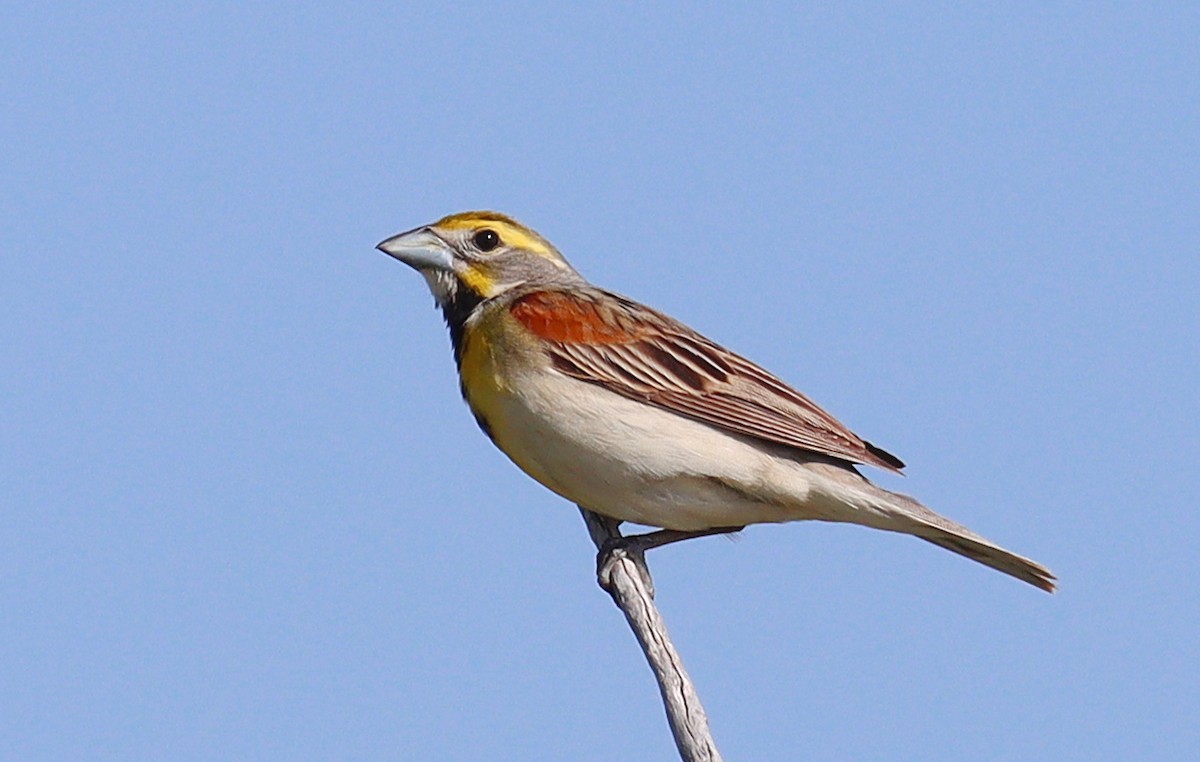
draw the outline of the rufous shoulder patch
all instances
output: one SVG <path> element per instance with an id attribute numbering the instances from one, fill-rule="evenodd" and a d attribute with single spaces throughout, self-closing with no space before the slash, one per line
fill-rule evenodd
<path id="1" fill-rule="evenodd" d="M 627 320 L 621 320 L 612 307 L 601 304 L 588 296 L 556 291 L 539 291 L 520 297 L 510 308 L 512 315 L 526 328 L 542 339 L 558 343 L 607 344 L 622 344 L 636 341 L 645 333 Z"/>

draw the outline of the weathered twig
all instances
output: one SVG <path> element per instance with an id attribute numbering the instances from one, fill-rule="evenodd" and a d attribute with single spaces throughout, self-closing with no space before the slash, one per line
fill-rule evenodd
<path id="1" fill-rule="evenodd" d="M 622 537 L 618 522 L 580 507 L 591 536 L 599 551 L 597 562 L 598 582 L 622 611 L 642 648 L 657 681 L 670 727 L 681 757 L 686 762 L 718 762 L 722 759 L 713 739 L 706 714 L 695 689 L 670 638 L 664 621 L 654 603 L 653 585 L 643 552 L 635 548 L 615 548 L 605 553 L 608 541 Z"/>

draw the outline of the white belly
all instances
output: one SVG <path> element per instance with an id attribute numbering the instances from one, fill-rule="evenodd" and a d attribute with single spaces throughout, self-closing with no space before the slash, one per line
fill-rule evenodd
<path id="1" fill-rule="evenodd" d="M 619 396 L 600 387 L 553 374 L 541 374 L 536 383 L 520 385 L 526 396 L 518 397 L 502 393 L 488 401 L 488 416 L 499 446 L 520 467 L 544 485 L 577 504 L 618 519 L 653 526 L 687 530 L 803 519 L 834 519 L 827 501 L 813 491 L 815 474 L 798 462 L 768 454 L 762 448 L 693 420 Z"/>

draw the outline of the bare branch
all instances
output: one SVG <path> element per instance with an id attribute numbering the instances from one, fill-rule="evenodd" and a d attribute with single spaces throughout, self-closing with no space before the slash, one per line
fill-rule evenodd
<path id="1" fill-rule="evenodd" d="M 607 549 L 611 540 L 623 537 L 616 521 L 580 507 L 591 536 L 599 551 L 597 558 L 597 581 L 622 611 L 642 648 L 657 681 L 670 727 L 681 757 L 686 762 L 720 762 L 722 758 L 713 739 L 706 714 L 693 684 L 670 638 L 664 621 L 654 603 L 653 583 L 642 551 L 636 547 Z"/>

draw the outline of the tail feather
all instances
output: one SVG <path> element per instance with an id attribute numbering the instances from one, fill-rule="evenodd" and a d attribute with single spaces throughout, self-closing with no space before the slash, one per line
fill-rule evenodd
<path id="1" fill-rule="evenodd" d="M 928 533 L 915 534 L 920 538 L 1026 582 L 1047 592 L 1054 593 L 1056 585 L 1056 578 L 1049 570 L 1036 562 L 1003 549 L 985 540 L 981 541 L 970 537 L 950 533 L 943 530 L 933 530 Z"/>
<path id="2" fill-rule="evenodd" d="M 1008 551 L 965 527 L 938 514 L 906 495 L 878 489 L 887 496 L 892 519 L 899 519 L 899 525 L 893 529 L 915 536 L 1021 580 L 1052 594 L 1056 587 L 1056 576 L 1045 567 L 1029 559 Z"/>

